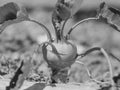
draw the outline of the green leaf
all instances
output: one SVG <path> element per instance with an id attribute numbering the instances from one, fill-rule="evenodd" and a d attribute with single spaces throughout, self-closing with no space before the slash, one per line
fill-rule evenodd
<path id="1" fill-rule="evenodd" d="M 17 6 L 18 5 L 12 2 L 11 2 L 9 3 L 8 3 L 0 7 L 0 24 L 4 23 L 5 21 L 12 20 L 17 18 L 17 12 L 19 11 L 19 7 Z"/>
<path id="2" fill-rule="evenodd" d="M 80 9 L 80 5 L 82 4 L 83 0 L 58 0 L 58 1 L 55 8 L 54 12 L 53 13 L 55 14 L 53 14 L 55 18 L 57 17 L 58 18 L 59 16 L 60 20 L 64 20 L 68 19 L 72 16 Z"/>
<path id="3" fill-rule="evenodd" d="M 0 28 L 0 32 L 1 34 L 3 30 L 4 31 L 5 28 L 13 24 L 20 23 L 20 22 L 29 20 L 28 14 L 27 14 L 26 10 L 22 8 L 20 9 L 18 5 L 12 2 L 12 3 L 5 4 L 4 6 L 0 8 L 0 12 L 1 10 L 0 15 L 0 24 L 1 24 Z"/>
<path id="4" fill-rule="evenodd" d="M 56 4 L 55 8 L 53 12 L 52 18 L 52 22 L 54 26 L 56 35 L 56 39 L 57 41 L 62 39 L 62 35 L 60 34 L 64 34 L 61 32 L 63 32 L 64 26 L 69 18 L 75 14 L 80 8 L 80 6 L 83 0 L 58 0 L 58 2 Z"/>
<path id="5" fill-rule="evenodd" d="M 67 2 L 65 3 L 68 3 L 70 7 L 71 12 L 71 16 L 72 16 L 78 12 L 82 3 L 83 3 L 83 0 L 66 0 Z"/>
<path id="6" fill-rule="evenodd" d="M 117 9 L 113 7 L 108 6 L 105 2 L 104 2 L 100 4 L 100 8 L 98 14 L 99 12 L 99 18 L 101 18 L 101 17 L 105 19 L 106 19 L 107 23 L 110 25 L 116 30 L 120 32 L 120 10 Z"/>

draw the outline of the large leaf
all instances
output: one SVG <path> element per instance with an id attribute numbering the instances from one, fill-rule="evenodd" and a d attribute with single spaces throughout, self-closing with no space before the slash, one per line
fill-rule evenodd
<path id="1" fill-rule="evenodd" d="M 14 24 L 27 20 L 29 20 L 27 12 L 25 10 L 25 8 L 24 10 L 21 6 L 21 9 L 16 3 L 10 2 L 12 3 L 8 3 L 1 7 L 0 8 L 0 25 L 1 23 L 0 29 L 0 33 L 8 26 Z"/>
<path id="2" fill-rule="evenodd" d="M 57 16 L 61 18 L 63 20 L 67 19 L 74 15 L 80 8 L 80 6 L 83 0 L 58 0 L 58 1 L 55 8 L 55 12 L 53 13 L 57 14 Z"/>
<path id="3" fill-rule="evenodd" d="M 58 2 L 56 4 L 55 8 L 53 12 L 52 18 L 52 22 L 56 31 L 56 35 L 58 40 L 60 38 L 59 33 L 59 32 L 63 32 L 61 30 L 65 29 L 64 28 L 64 26 L 67 20 L 77 12 L 80 8 L 80 6 L 83 0 L 58 0 Z M 64 21 L 64 24 L 61 23 Z"/>
<path id="4" fill-rule="evenodd" d="M 19 11 L 19 7 L 17 6 L 18 5 L 12 2 L 11 2 L 9 3 L 8 3 L 0 7 L 0 24 L 4 23 L 5 21 L 12 20 L 17 18 L 17 12 Z"/>

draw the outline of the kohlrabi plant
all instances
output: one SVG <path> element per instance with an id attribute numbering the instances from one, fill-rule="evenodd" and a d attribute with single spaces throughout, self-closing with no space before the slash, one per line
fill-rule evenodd
<path id="1" fill-rule="evenodd" d="M 103 2 L 100 6 L 100 11 L 98 11 L 98 13 L 97 17 L 93 18 L 88 18 L 83 20 L 79 22 L 73 26 L 71 28 L 66 36 L 64 36 L 64 33 L 66 22 L 78 11 L 83 0 L 58 0 L 56 4 L 54 11 L 53 9 L 52 19 L 52 23 L 54 27 L 55 35 L 57 37 L 53 38 L 48 28 L 44 25 L 35 20 L 30 19 L 25 9 L 22 6 L 21 8 L 16 4 L 12 2 L 6 4 L 0 8 L 0 24 L 1 24 L 0 28 L 0 32 L 4 31 L 7 26 L 25 21 L 28 21 L 33 22 L 37 24 L 43 28 L 46 32 L 48 37 L 48 41 L 46 41 L 39 45 L 42 50 L 43 57 L 46 62 L 51 69 L 52 73 L 50 79 L 51 77 L 50 85 L 54 82 L 56 82 L 57 85 L 57 80 L 55 80 L 54 76 L 58 74 L 61 71 L 67 68 L 70 68 L 73 63 L 79 63 L 85 66 L 89 76 L 90 76 L 91 80 L 95 82 L 99 87 L 91 89 L 94 90 L 104 90 L 100 88 L 102 87 L 100 86 L 109 85 L 109 87 L 113 87 L 116 85 L 115 84 L 112 78 L 113 78 L 113 72 L 111 63 L 107 53 L 106 52 L 102 47 L 94 47 L 88 50 L 84 53 L 82 54 L 78 54 L 77 51 L 77 47 L 75 43 L 70 39 L 70 35 L 71 33 L 78 25 L 89 22 L 89 21 L 94 20 L 100 22 L 106 23 L 116 30 L 120 31 L 119 30 L 119 26 L 118 23 L 114 20 L 113 16 L 116 16 L 114 17 L 119 18 L 118 15 L 118 11 L 114 12 L 113 11 L 114 8 L 109 7 L 104 3 Z M 84 63 L 80 62 L 80 59 L 95 50 L 97 50 L 101 51 L 106 58 L 108 62 L 109 66 L 110 74 L 110 79 L 111 83 L 107 82 L 98 81 L 92 78 L 92 77 L 89 71 Z M 22 86 L 23 82 L 26 78 L 30 71 L 32 66 L 32 55 L 29 60 L 25 62 L 23 61 L 22 61 L 20 66 L 16 72 L 14 76 L 10 82 L 9 86 L 6 87 L 6 90 L 18 90 Z M 76 87 L 77 89 L 75 90 L 78 90 L 78 88 Z M 88 90 L 90 89 L 86 89 L 84 90 Z M 57 89 L 58 88 L 54 89 L 57 90 Z M 75 84 L 78 85 L 80 84 Z M 47 90 L 49 89 L 44 89 Z"/>
<path id="2" fill-rule="evenodd" d="M 53 76 L 57 74 L 60 70 L 66 68 L 66 67 L 70 67 L 74 62 L 76 62 L 77 57 L 82 56 L 77 54 L 77 48 L 74 42 L 70 39 L 70 35 L 73 30 L 79 25 L 85 23 L 86 23 L 93 20 L 93 21 L 100 22 L 110 25 L 110 27 L 114 28 L 114 29 L 119 31 L 116 25 L 110 21 L 109 22 L 109 18 L 104 16 L 104 14 L 109 14 L 106 12 L 102 12 L 104 11 L 106 6 L 108 6 L 104 3 L 105 2 L 101 3 L 100 8 L 96 17 L 92 18 L 88 18 L 81 21 L 76 24 L 72 27 L 71 28 L 66 36 L 64 36 L 64 27 L 66 24 L 66 23 L 75 13 L 73 15 L 72 8 L 75 8 L 66 0 L 58 0 L 58 1 L 55 8 L 53 12 L 52 18 L 52 22 L 55 30 L 56 38 L 52 41 L 46 42 L 42 44 L 43 56 L 44 58 L 47 62 L 49 67 L 51 67 Z M 112 78 L 112 70 L 110 62 L 108 61 L 110 66 L 111 76 Z M 98 47 L 96 49 L 101 51 L 102 48 Z M 76 3 L 78 3 L 77 1 Z M 111 13 L 113 13 L 112 11 Z M 109 12 L 109 9 L 108 10 Z"/>

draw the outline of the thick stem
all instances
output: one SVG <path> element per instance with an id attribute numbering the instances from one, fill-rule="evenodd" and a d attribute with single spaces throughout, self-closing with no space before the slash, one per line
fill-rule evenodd
<path id="1" fill-rule="evenodd" d="M 60 17 L 54 12 L 52 16 L 52 23 L 54 27 L 56 36 L 56 40 L 57 42 L 60 41 L 65 41 L 63 33 L 64 28 L 66 23 L 69 18 L 64 20 L 60 19 L 62 18 Z M 60 1 L 61 1 L 62 0 L 60 0 Z"/>
<path id="2" fill-rule="evenodd" d="M 68 20 L 67 18 L 63 23 L 61 31 L 61 39 L 64 41 L 66 41 L 64 37 L 64 29 L 66 24 Z"/>
<path id="3" fill-rule="evenodd" d="M 52 19 L 52 23 L 54 27 L 56 39 L 55 40 L 57 43 L 59 39 L 58 36 L 58 28 L 60 28 L 60 24 L 59 26 L 60 22 L 59 20 L 59 22 L 53 17 L 56 17 L 56 14 L 55 16 L 53 12 Z M 57 18 L 58 18 L 58 17 L 57 16 Z"/>

